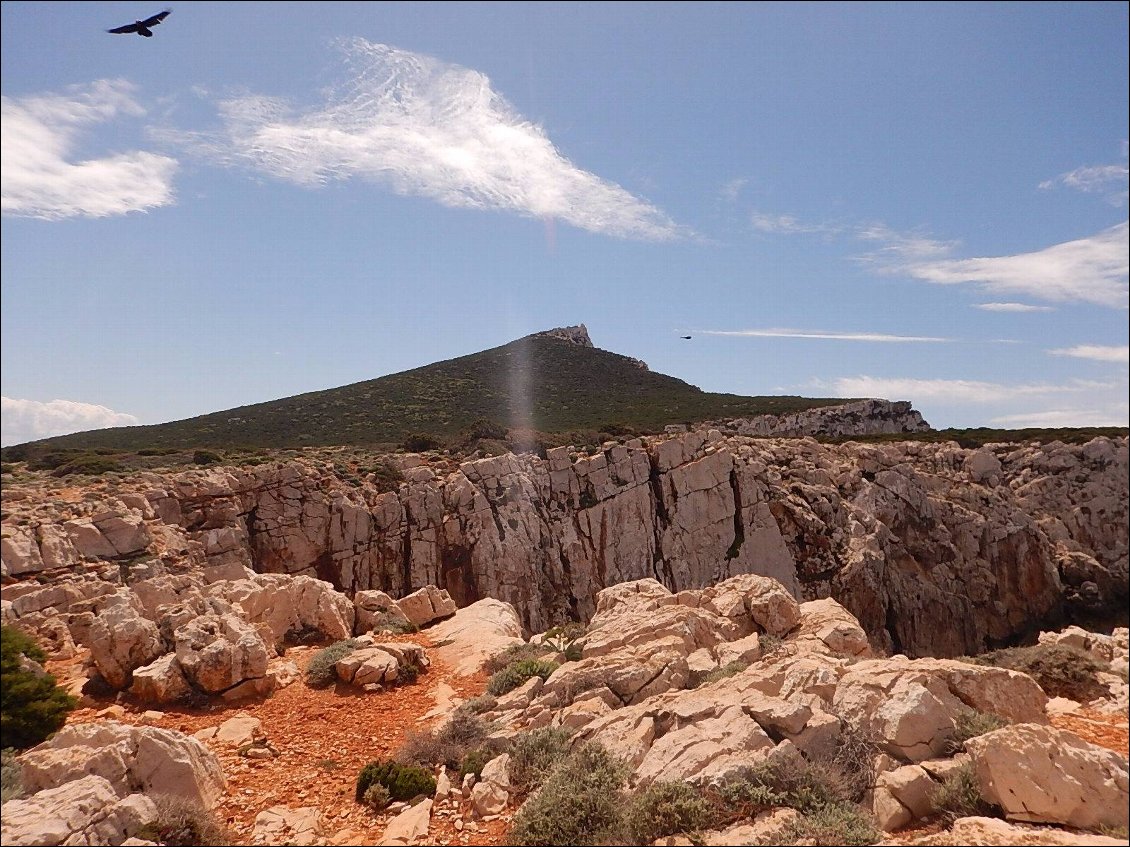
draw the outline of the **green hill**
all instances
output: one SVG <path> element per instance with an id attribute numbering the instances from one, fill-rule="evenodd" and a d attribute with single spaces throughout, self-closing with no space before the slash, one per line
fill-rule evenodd
<path id="1" fill-rule="evenodd" d="M 755 397 L 709 393 L 676 378 L 648 371 L 638 360 L 599 349 L 581 344 L 538 333 L 485 351 L 346 386 L 218 412 L 165 424 L 92 430 L 3 449 L 4 461 L 17 461 L 32 448 L 132 451 L 207 448 L 276 448 L 349 445 L 370 447 L 399 444 L 412 434 L 425 434 L 444 441 L 489 422 L 502 429 L 522 427 L 549 434 L 579 431 L 660 431 L 667 424 L 781 413 L 819 406 L 841 404 L 845 399 L 783 396 Z"/>

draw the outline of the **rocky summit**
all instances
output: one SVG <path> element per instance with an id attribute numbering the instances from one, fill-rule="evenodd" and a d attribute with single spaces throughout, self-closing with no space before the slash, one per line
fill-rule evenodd
<path id="1" fill-rule="evenodd" d="M 126 474 L 85 482 L 24 473 L 3 490 L 3 624 L 32 638 L 44 654 L 19 658 L 20 673 L 51 673 L 82 700 L 61 730 L 5 763 L 4 844 L 170 844 L 170 808 L 208 819 L 233 844 L 761 843 L 854 844 L 1127 844 L 1127 438 L 1098 437 L 1086 443 L 820 442 L 811 437 L 913 432 L 926 425 L 907 404 L 863 403 L 716 424 L 606 442 L 601 449 L 558 448 L 460 461 L 443 452 L 394 453 L 380 472 L 358 465 L 347 450 L 311 450 L 252 464 Z"/>

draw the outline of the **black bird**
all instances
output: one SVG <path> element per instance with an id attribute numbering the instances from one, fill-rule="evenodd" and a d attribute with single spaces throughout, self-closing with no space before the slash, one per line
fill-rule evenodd
<path id="1" fill-rule="evenodd" d="M 153 33 L 150 28 L 159 24 L 171 13 L 171 10 L 165 10 L 144 20 L 135 21 L 134 23 L 107 30 L 108 33 L 119 34 L 126 34 L 135 33 L 144 37 L 152 37 Z"/>
<path id="2" fill-rule="evenodd" d="M 685 335 L 687 336 L 681 336 L 682 339 L 689 340 L 693 337 L 689 335 Z"/>

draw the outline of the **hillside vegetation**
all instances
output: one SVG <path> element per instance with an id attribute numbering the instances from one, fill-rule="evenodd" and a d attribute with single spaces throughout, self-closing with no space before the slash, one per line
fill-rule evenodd
<path id="1" fill-rule="evenodd" d="M 843 399 L 782 396 L 756 397 L 709 393 L 676 378 L 642 369 L 632 358 L 543 336 L 530 336 L 490 350 L 351 385 L 223 411 L 167 424 L 95 430 L 33 442 L 39 448 L 113 449 L 117 450 L 257 447 L 262 448 L 345 445 L 397 445 L 414 433 L 447 439 L 487 421 L 503 428 L 526 428 L 545 433 L 622 428 L 640 432 L 660 431 L 667 424 L 782 413 L 847 402 Z M 4 461 L 20 460 L 27 450 L 5 448 Z"/>

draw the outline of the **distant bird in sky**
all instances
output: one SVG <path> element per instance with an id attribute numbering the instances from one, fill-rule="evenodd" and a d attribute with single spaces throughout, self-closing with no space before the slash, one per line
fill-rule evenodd
<path id="1" fill-rule="evenodd" d="M 689 335 L 684 335 L 686 336 L 681 336 L 682 339 L 689 340 L 693 337 Z"/>
<path id="2" fill-rule="evenodd" d="M 144 37 L 152 37 L 153 33 L 150 28 L 160 24 L 171 12 L 171 10 L 165 10 L 144 20 L 138 20 L 131 24 L 125 25 L 112 29 L 107 30 L 108 33 L 119 34 L 126 34 L 135 33 Z"/>

